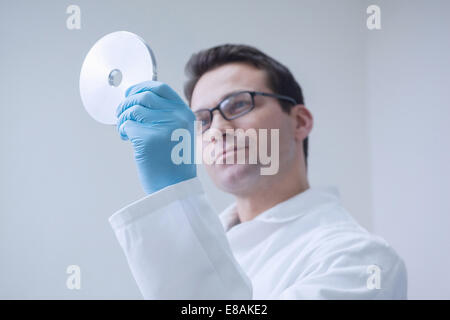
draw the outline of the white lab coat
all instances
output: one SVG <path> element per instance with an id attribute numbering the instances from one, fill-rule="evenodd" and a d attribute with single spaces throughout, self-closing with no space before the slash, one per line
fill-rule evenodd
<path id="1" fill-rule="evenodd" d="M 234 204 L 228 207 L 219 217 L 208 203 L 198 177 L 165 188 L 133 203 L 113 214 L 109 221 L 124 252 L 133 275 L 145 299 L 405 299 L 407 286 L 406 268 L 402 260 L 383 238 L 370 234 L 357 223 L 340 204 L 337 190 L 332 187 L 321 188 L 313 187 L 265 211 L 250 221 L 236 224 L 238 222 Z"/>

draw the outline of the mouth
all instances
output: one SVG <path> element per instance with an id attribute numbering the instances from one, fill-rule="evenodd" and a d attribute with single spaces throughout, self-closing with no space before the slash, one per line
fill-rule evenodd
<path id="1" fill-rule="evenodd" d="M 227 154 L 229 154 L 237 152 L 239 150 L 247 149 L 247 147 L 241 148 L 233 147 L 235 148 L 230 148 L 223 151 L 222 153 L 217 156 L 214 162 L 216 164 L 220 158 L 226 158 Z M 223 160 L 221 164 L 225 164 L 225 160 L 224 162 Z M 233 163 L 231 164 L 234 164 L 234 160 Z"/>

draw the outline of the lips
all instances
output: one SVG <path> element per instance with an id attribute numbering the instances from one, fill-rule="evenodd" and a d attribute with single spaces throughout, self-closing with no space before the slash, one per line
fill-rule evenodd
<path id="1" fill-rule="evenodd" d="M 241 148 L 238 149 L 236 146 L 233 148 L 229 148 L 225 150 L 220 154 L 217 156 L 214 162 L 214 163 L 218 163 L 217 162 L 220 158 L 221 157 L 225 158 L 227 153 L 236 152 L 237 152 L 237 150 L 247 149 L 247 147 Z M 224 165 L 225 163 L 225 161 L 221 161 L 223 162 Z"/>

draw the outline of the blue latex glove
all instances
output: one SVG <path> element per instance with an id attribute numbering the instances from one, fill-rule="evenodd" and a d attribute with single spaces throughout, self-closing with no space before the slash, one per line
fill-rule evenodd
<path id="1" fill-rule="evenodd" d="M 196 166 L 193 160 L 194 156 L 194 125 L 195 115 L 174 90 L 164 83 L 153 81 L 147 81 L 135 85 L 128 88 L 125 94 L 125 100 L 118 106 L 116 114 L 118 118 L 117 127 L 120 135 L 123 140 L 129 139 L 133 145 L 135 161 L 137 165 L 139 178 L 145 192 L 150 194 L 170 185 L 192 178 L 196 176 Z M 175 164 L 171 158 L 172 148 L 181 141 L 171 141 L 172 132 L 180 127 L 189 130 L 191 139 L 191 164 Z"/>

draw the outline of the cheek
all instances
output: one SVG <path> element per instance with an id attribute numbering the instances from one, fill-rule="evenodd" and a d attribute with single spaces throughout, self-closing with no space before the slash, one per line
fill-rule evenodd
<path id="1" fill-rule="evenodd" d="M 248 125 L 253 125 L 257 128 L 262 128 L 267 129 L 267 142 L 268 148 L 270 155 L 272 152 L 272 142 L 277 144 L 278 146 L 279 157 L 280 159 L 285 156 L 288 157 L 291 153 L 295 152 L 295 131 L 292 122 L 287 114 L 280 110 L 279 112 L 275 112 L 272 110 L 269 112 L 262 112 L 250 123 L 249 121 Z M 278 139 L 275 134 L 275 130 L 279 131 L 278 132 Z"/>
<path id="2" fill-rule="evenodd" d="M 289 120 L 289 117 L 284 114 L 278 113 L 271 110 L 268 112 L 255 113 L 254 117 L 250 117 L 235 124 L 235 126 L 246 130 L 252 128 L 256 129 L 257 135 L 256 147 L 258 152 L 264 153 L 264 154 L 273 158 L 276 158 L 283 163 L 292 157 L 295 152 L 295 140 L 293 135 L 292 124 Z M 263 133 L 257 129 L 266 129 L 266 134 L 261 134 Z M 267 146 L 261 150 L 261 143 Z M 275 152 L 279 155 L 277 156 L 273 153 Z M 260 141 L 261 139 L 266 141 Z"/>
<path id="3" fill-rule="evenodd" d="M 282 128 L 282 116 L 277 109 L 274 110 L 273 108 L 280 108 L 276 106 L 267 105 L 258 110 L 254 110 L 250 113 L 240 118 L 234 120 L 235 122 L 234 124 L 236 128 L 248 129 L 252 128 L 257 129 L 275 129 Z"/>

